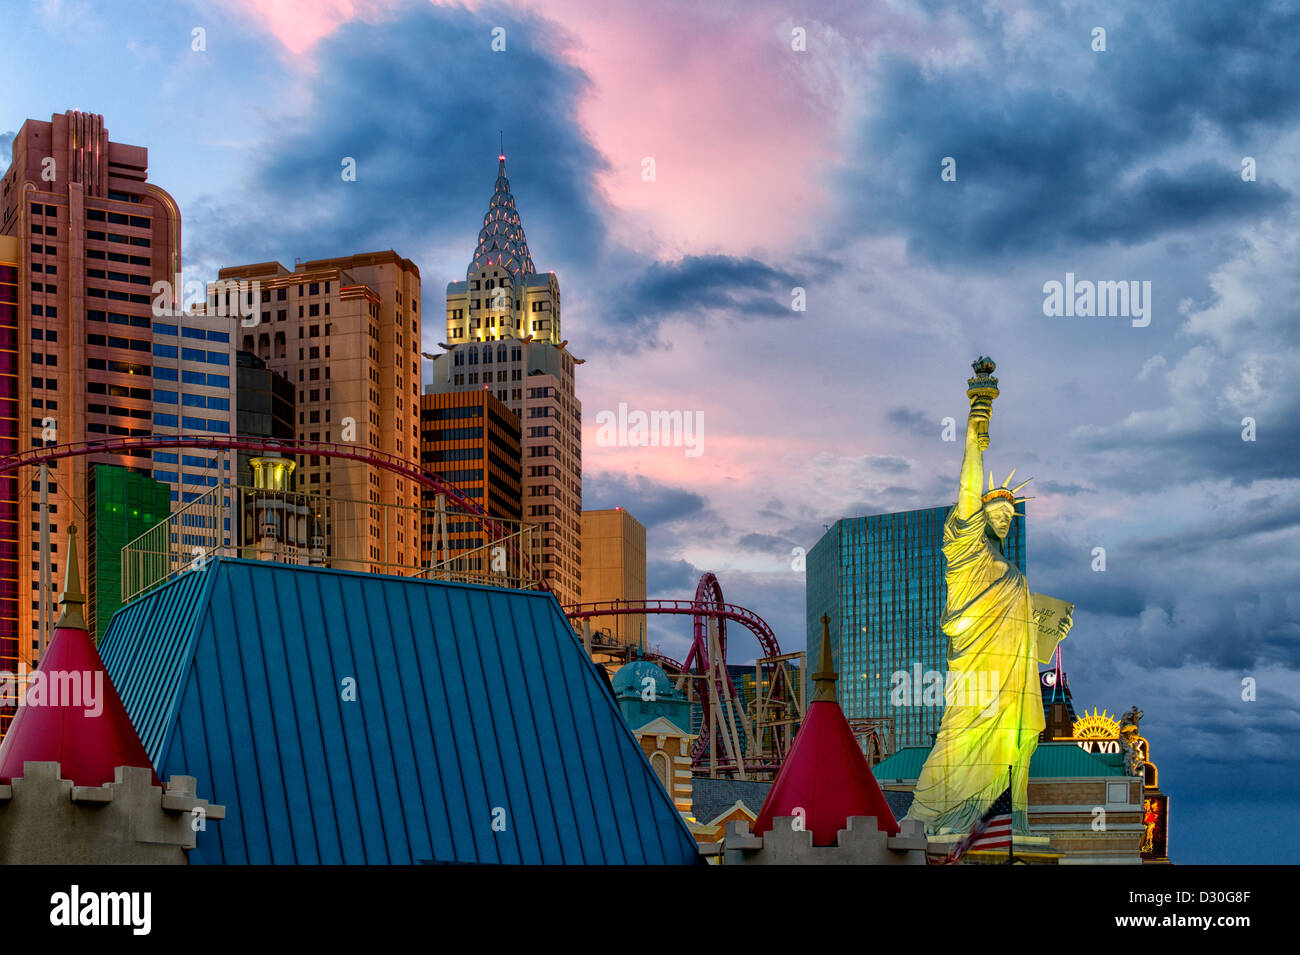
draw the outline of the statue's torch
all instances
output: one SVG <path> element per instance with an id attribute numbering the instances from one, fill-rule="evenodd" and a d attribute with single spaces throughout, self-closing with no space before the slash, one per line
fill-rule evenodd
<path id="1" fill-rule="evenodd" d="M 996 364 L 991 358 L 980 356 L 971 364 L 976 375 L 968 380 L 967 394 L 972 409 L 983 408 L 991 413 L 992 403 L 999 393 L 998 381 L 992 374 L 996 368 Z M 986 419 L 976 423 L 977 433 L 987 438 L 988 432 L 988 424 Z"/>

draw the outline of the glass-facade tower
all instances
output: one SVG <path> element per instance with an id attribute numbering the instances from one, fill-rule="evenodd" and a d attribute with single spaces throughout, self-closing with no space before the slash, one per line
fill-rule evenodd
<path id="1" fill-rule="evenodd" d="M 831 640 L 841 705 L 849 720 L 876 720 L 891 743 L 891 752 L 905 746 L 930 746 L 943 714 L 942 701 L 926 703 L 923 691 L 929 675 L 946 673 L 947 639 L 939 626 L 946 598 L 942 549 L 943 526 L 952 505 L 844 519 L 837 521 L 808 553 L 806 566 L 808 647 L 820 640 L 822 614 L 831 616 Z M 1025 517 L 1016 517 L 1004 545 L 1004 554 L 1021 572 L 1025 571 Z M 906 705 L 895 704 L 894 688 L 902 687 Z"/>

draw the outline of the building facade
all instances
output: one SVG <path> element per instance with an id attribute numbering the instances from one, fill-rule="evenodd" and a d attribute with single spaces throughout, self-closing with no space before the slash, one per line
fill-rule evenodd
<path id="1" fill-rule="evenodd" d="M 611 601 L 643 602 L 646 598 L 646 532 L 644 526 L 623 508 L 582 511 L 582 569 L 584 602 Z M 590 618 L 592 632 L 604 631 L 619 645 L 645 647 L 645 614 Z"/>
<path id="2" fill-rule="evenodd" d="M 255 315 L 241 320 L 239 349 L 256 355 L 269 369 L 287 378 L 296 391 L 296 437 L 301 440 L 356 444 L 397 457 L 414 467 L 419 463 L 420 273 L 412 262 L 388 251 L 303 262 L 290 271 L 276 261 L 224 268 L 209 289 L 209 309 L 242 293 L 233 283 L 244 283 L 243 293 L 256 297 Z M 361 461 L 299 454 L 294 478 L 298 491 L 335 499 L 328 507 L 326 535 L 330 566 L 374 573 L 418 566 L 420 558 L 419 486 L 394 472 Z"/>
<path id="3" fill-rule="evenodd" d="M 154 432 L 154 284 L 162 280 L 173 284 L 180 269 L 181 214 L 173 198 L 148 179 L 147 149 L 111 141 L 102 116 L 72 110 L 45 121 L 27 119 L 12 143 L 12 162 L 0 180 L 0 233 L 18 238 L 17 381 L 6 378 L 0 401 L 18 405 L 17 442 L 20 449 L 121 436 L 145 436 Z M 48 612 L 64 558 L 66 524 L 87 505 L 87 469 L 100 463 L 150 472 L 155 464 L 152 451 L 141 451 L 70 458 L 50 463 L 48 489 L 50 546 L 47 593 L 41 595 L 39 488 L 34 467 L 16 475 L 18 555 L 17 656 L 30 664 L 40 643 L 39 624 L 42 603 Z"/>
<path id="4" fill-rule="evenodd" d="M 450 282 L 447 287 L 445 352 L 433 358 L 431 393 L 489 390 L 520 419 L 523 520 L 540 526 L 542 574 L 562 604 L 574 603 L 583 598 L 581 559 L 581 405 L 575 395 L 574 372 L 581 360 L 574 357 L 561 337 L 559 285 L 554 273 L 537 274 L 505 172 L 505 157 L 500 155 L 498 177 L 465 281 Z"/>
<path id="5" fill-rule="evenodd" d="M 152 431 L 156 435 L 231 437 L 236 413 L 231 379 L 235 367 L 231 319 L 199 311 L 185 312 L 176 309 L 172 315 L 157 316 L 153 322 L 152 369 Z M 229 460 L 221 450 L 200 449 L 154 450 L 152 478 L 169 484 L 171 500 L 183 506 L 217 486 L 229 472 Z"/>
<path id="6" fill-rule="evenodd" d="M 420 399 L 420 460 L 423 471 L 436 475 L 493 517 L 519 522 L 522 513 L 519 418 L 488 390 L 425 394 Z M 451 559 L 486 543 L 482 525 L 454 515 L 449 518 L 439 553 L 435 525 L 436 493 L 423 488 L 421 542 L 424 566 Z"/>
<path id="7" fill-rule="evenodd" d="M 835 667 L 840 674 L 839 693 L 842 708 L 859 736 L 872 727 L 890 743 L 890 753 L 906 746 L 930 746 L 944 713 L 942 695 L 926 694 L 947 671 L 947 639 L 940 625 L 946 599 L 945 566 L 942 549 L 944 523 L 952 505 L 917 510 L 841 519 L 830 528 L 806 556 L 807 630 L 810 647 L 820 633 L 820 617 L 829 614 Z M 1015 518 L 1004 545 L 1004 554 L 1021 572 L 1025 572 L 1025 517 Z"/>
<path id="8" fill-rule="evenodd" d="M 271 438 L 290 441 L 296 436 L 296 387 L 285 376 L 270 369 L 263 360 L 251 352 L 239 351 L 236 356 L 236 390 L 235 403 L 237 410 L 235 433 L 242 437 Z M 257 455 L 253 452 L 239 451 L 237 457 L 237 475 L 234 482 L 244 486 L 253 486 L 254 477 L 251 459 Z"/>
<path id="9" fill-rule="evenodd" d="M 170 515 L 172 489 L 168 484 L 133 470 L 110 465 L 94 464 L 88 470 L 88 486 L 85 524 L 87 540 L 87 563 L 86 616 L 90 635 L 97 641 L 104 633 L 113 614 L 122 604 L 121 549 Z"/>
<path id="10" fill-rule="evenodd" d="M 21 259 L 18 237 L 0 235 L 0 454 L 8 455 L 20 450 L 19 434 L 24 432 L 19 422 L 19 297 L 18 293 Z M 19 474 L 0 475 L 0 669 L 17 673 L 19 656 L 19 613 L 20 593 L 19 515 Z M 9 706 L 0 706 L 0 734 L 4 731 L 13 712 Z"/>

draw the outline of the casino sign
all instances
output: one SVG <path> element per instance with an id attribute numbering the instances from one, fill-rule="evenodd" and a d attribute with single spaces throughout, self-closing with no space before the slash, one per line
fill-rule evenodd
<path id="1" fill-rule="evenodd" d="M 1104 753 L 1118 753 L 1122 751 L 1120 743 L 1121 729 L 1119 721 L 1111 717 L 1103 710 L 1099 712 L 1095 709 L 1091 714 L 1086 712 L 1073 723 L 1072 736 L 1079 746 L 1087 752 L 1095 754 Z"/>
<path id="2" fill-rule="evenodd" d="M 1169 800 L 1158 788 L 1156 766 L 1150 761 L 1148 741 L 1137 733 L 1137 724 L 1141 714 L 1136 709 L 1118 719 L 1094 708 L 1091 713 L 1086 712 L 1074 721 L 1071 738 L 1085 751 L 1095 755 L 1129 753 L 1128 765 L 1144 777 L 1144 835 L 1141 847 L 1141 855 L 1146 862 L 1167 862 Z"/>

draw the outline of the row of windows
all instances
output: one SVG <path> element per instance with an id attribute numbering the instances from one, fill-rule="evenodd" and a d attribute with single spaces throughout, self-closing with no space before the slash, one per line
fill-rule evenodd
<path id="1" fill-rule="evenodd" d="M 148 238 L 123 236 L 115 233 L 107 233 L 87 230 L 87 237 L 88 239 L 145 247 L 151 247 L 151 242 Z"/>
<path id="2" fill-rule="evenodd" d="M 122 292 L 114 290 L 107 290 L 93 287 L 86 290 L 87 296 L 95 298 L 105 298 L 112 300 L 147 305 L 152 303 L 149 295 Z"/>
<path id="3" fill-rule="evenodd" d="M 175 452 L 154 451 L 153 455 L 155 462 L 175 465 L 182 462 L 186 467 L 197 467 L 214 468 L 218 467 L 218 459 L 201 457 L 189 454 L 179 455 Z M 229 470 L 229 462 L 224 460 L 225 469 Z"/>
<path id="4" fill-rule="evenodd" d="M 152 261 L 149 256 L 137 256 L 97 249 L 87 249 L 85 252 L 86 258 L 103 260 L 126 264 L 149 267 Z M 47 266 L 45 272 L 51 272 L 52 268 Z"/>
<path id="5" fill-rule="evenodd" d="M 229 354 L 225 352 L 215 352 L 183 347 L 179 349 L 179 357 L 185 361 L 194 361 L 225 365 L 229 365 Z M 153 356 L 174 359 L 178 357 L 178 350 L 177 346 L 162 344 L 153 344 Z"/>
<path id="6" fill-rule="evenodd" d="M 478 418 L 482 416 L 482 408 L 478 406 L 457 406 L 445 408 L 425 408 L 421 410 L 421 420 L 440 420 Z"/>
<path id="7" fill-rule="evenodd" d="M 522 349 L 519 345 L 508 348 L 504 345 L 499 345 L 494 348 L 488 344 L 481 349 L 482 360 L 484 364 L 492 363 L 495 352 L 496 362 L 520 361 L 522 357 Z M 471 365 L 479 363 L 480 349 L 457 349 L 453 357 L 453 364 L 459 366 L 467 363 Z"/>
<path id="8" fill-rule="evenodd" d="M 88 334 L 86 338 L 87 344 L 92 346 L 109 347 L 146 352 L 150 352 L 150 342 L 146 339 L 130 339 L 113 336 L 108 336 L 93 334 Z"/>
<path id="9" fill-rule="evenodd" d="M 146 316 L 133 316 L 100 310 L 87 310 L 87 319 L 91 321 L 105 321 L 113 324 L 128 325 L 132 327 L 150 328 L 150 319 Z"/>
<path id="10" fill-rule="evenodd" d="M 179 333 L 182 337 L 226 343 L 230 341 L 229 333 L 225 332 L 189 327 L 178 328 L 175 324 L 162 323 L 154 322 L 153 331 L 158 334 L 175 336 Z"/>
<path id="11" fill-rule="evenodd" d="M 229 399 L 224 397 L 198 395 L 190 393 L 179 394 L 179 402 L 186 406 L 229 411 Z M 158 403 L 176 404 L 178 400 L 178 395 L 176 391 L 156 389 L 153 392 L 153 400 Z"/>
<path id="12" fill-rule="evenodd" d="M 153 422 L 155 426 L 175 428 L 179 427 L 189 431 L 204 431 L 229 434 L 229 421 L 206 419 L 188 416 L 182 416 L 178 419 L 178 415 L 158 412 L 153 412 Z"/>
<path id="13" fill-rule="evenodd" d="M 91 278 L 143 285 L 152 285 L 151 278 L 147 275 L 135 274 L 92 268 L 86 268 L 86 277 Z"/>
<path id="14" fill-rule="evenodd" d="M 91 221 L 106 221 L 114 224 L 127 225 L 131 227 L 147 229 L 151 227 L 151 220 L 145 217 L 108 212 L 96 209 L 87 209 L 86 218 Z"/>
<path id="15" fill-rule="evenodd" d="M 229 376 L 202 372 L 187 369 L 180 371 L 178 376 L 178 369 L 155 366 L 153 370 L 153 377 L 157 380 L 175 381 L 179 380 L 186 384 L 190 384 L 216 388 L 229 389 Z"/>
<path id="16" fill-rule="evenodd" d="M 427 463 L 469 460 L 480 460 L 482 456 L 482 450 L 478 447 L 461 448 L 429 451 L 422 455 L 423 461 Z M 431 442 L 440 439 L 443 432 L 424 432 L 421 437 L 425 441 Z"/>
<path id="17" fill-rule="evenodd" d="M 154 480 L 211 487 L 215 487 L 218 483 L 216 475 L 196 475 L 187 473 L 179 474 L 175 471 L 163 470 L 153 470 L 153 476 Z"/>

